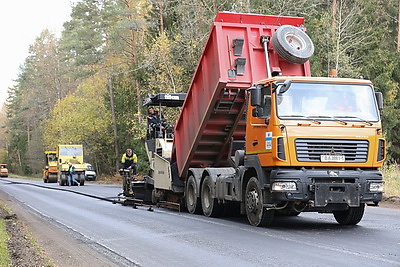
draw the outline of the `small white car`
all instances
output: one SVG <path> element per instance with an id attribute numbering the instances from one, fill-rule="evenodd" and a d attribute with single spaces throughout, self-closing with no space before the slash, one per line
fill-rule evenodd
<path id="1" fill-rule="evenodd" d="M 97 177 L 95 170 L 94 170 L 92 165 L 88 163 L 85 163 L 87 167 L 85 171 L 85 180 L 90 181 L 95 181 L 96 179 L 96 175 Z"/>

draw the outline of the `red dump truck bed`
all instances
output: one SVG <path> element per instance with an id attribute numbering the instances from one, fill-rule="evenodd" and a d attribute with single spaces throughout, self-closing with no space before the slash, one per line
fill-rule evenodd
<path id="1" fill-rule="evenodd" d="M 257 81 L 267 78 L 266 63 L 263 45 L 260 41 L 261 36 L 272 37 L 273 33 L 282 25 L 292 25 L 300 28 L 304 22 L 303 18 L 230 13 L 222 12 L 217 14 L 187 94 L 182 110 L 175 127 L 175 135 L 171 163 L 176 163 L 178 171 L 180 177 L 184 177 L 190 167 L 217 167 L 228 166 L 227 158 L 229 149 L 230 140 L 240 141 L 245 139 L 245 123 L 244 119 L 245 103 L 245 90 Z M 309 62 L 302 64 L 292 64 L 280 58 L 269 43 L 268 49 L 269 53 L 270 68 L 272 73 L 280 73 L 285 76 L 310 76 Z"/>

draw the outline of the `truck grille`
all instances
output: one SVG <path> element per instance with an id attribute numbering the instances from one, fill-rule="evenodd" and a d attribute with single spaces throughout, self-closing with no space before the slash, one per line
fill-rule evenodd
<path id="1" fill-rule="evenodd" d="M 295 141 L 297 160 L 301 162 L 321 162 L 321 155 L 334 154 L 345 155 L 345 162 L 366 162 L 368 155 L 368 149 L 369 145 L 368 140 L 359 140 L 337 139 L 296 139 Z"/>

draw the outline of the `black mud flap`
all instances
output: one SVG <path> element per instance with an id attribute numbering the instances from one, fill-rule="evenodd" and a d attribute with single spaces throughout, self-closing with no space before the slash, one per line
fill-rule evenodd
<path id="1" fill-rule="evenodd" d="M 315 204 L 314 202 L 315 207 L 324 207 L 330 204 L 348 204 L 349 207 L 358 207 L 360 204 L 360 191 L 359 193 L 360 186 L 357 184 L 315 184 Z"/>

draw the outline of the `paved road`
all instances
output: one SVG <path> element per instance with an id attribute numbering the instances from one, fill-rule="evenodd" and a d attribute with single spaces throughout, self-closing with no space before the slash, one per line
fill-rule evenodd
<path id="1" fill-rule="evenodd" d="M 88 184 L 82 187 L 62 187 L 65 191 L 61 191 L 29 185 L 8 182 L 25 181 L 14 179 L 0 179 L 0 189 L 28 207 L 34 213 L 53 223 L 61 225 L 72 234 L 79 234 L 84 242 L 110 252 L 120 265 L 161 266 L 362 266 L 400 266 L 400 210 L 371 207 L 367 207 L 365 216 L 358 226 L 339 226 L 331 214 L 303 213 L 297 217 L 276 219 L 270 228 L 259 228 L 248 225 L 245 217 L 222 218 L 216 219 L 156 207 L 153 213 L 142 207 L 136 209 L 70 192 L 73 191 L 86 194 L 95 194 L 104 198 L 115 196 L 121 191 L 119 186 Z M 46 184 L 35 182 L 40 186 L 44 185 L 53 188 L 61 188 L 56 184 Z"/>

